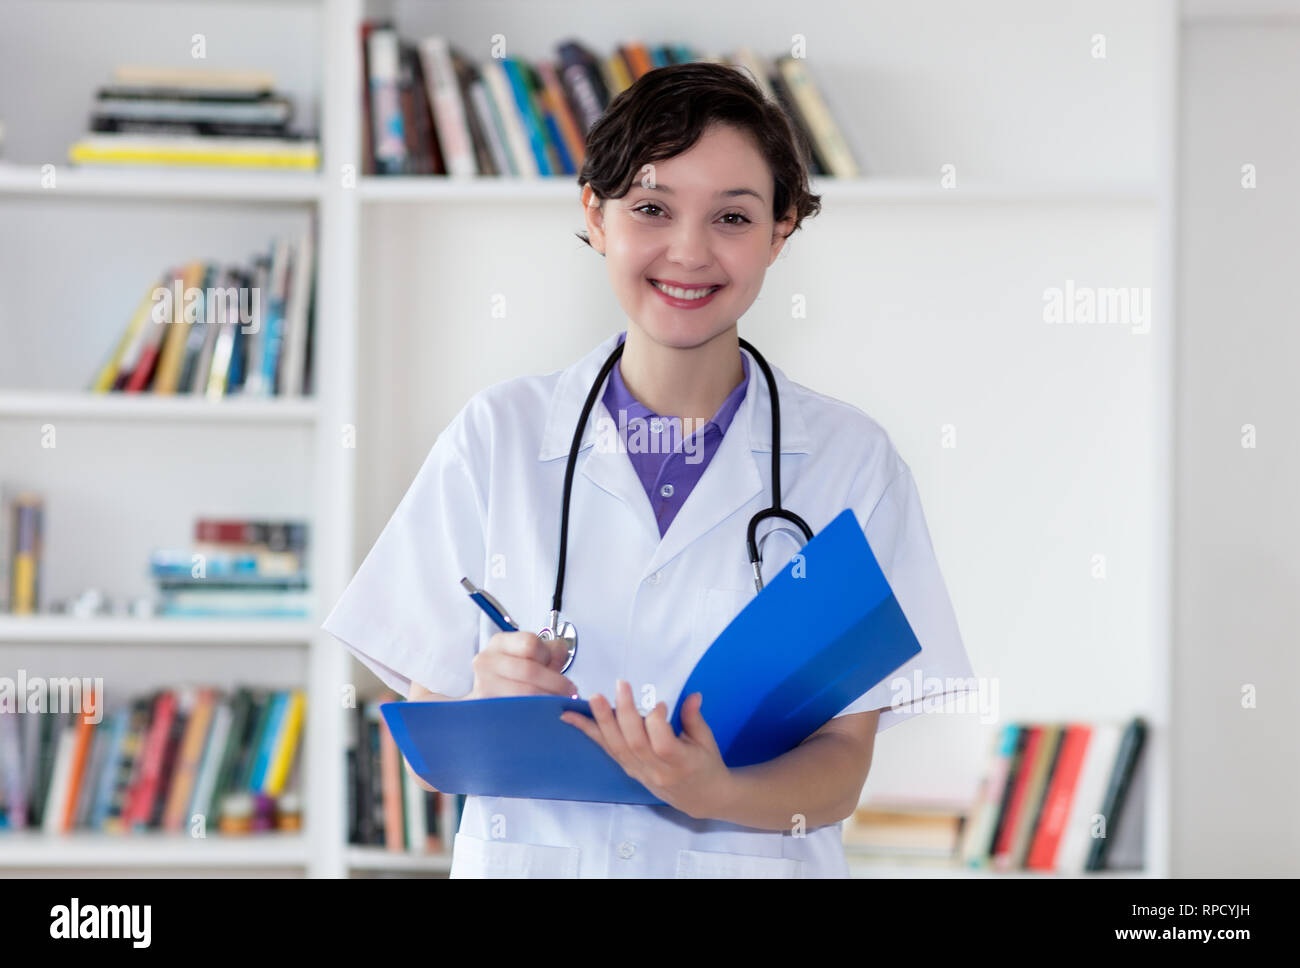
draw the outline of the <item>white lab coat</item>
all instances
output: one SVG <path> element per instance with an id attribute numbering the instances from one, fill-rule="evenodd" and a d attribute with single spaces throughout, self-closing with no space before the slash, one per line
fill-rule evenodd
<path id="1" fill-rule="evenodd" d="M 546 625 L 555 581 L 562 486 L 569 447 L 585 395 L 618 338 L 613 334 L 567 370 L 504 381 L 475 395 L 439 436 L 411 486 L 324 625 L 390 687 L 407 697 L 412 680 L 444 696 L 463 697 L 472 687 L 472 657 L 497 630 L 458 584 L 462 575 L 491 592 L 526 630 Z M 674 707 L 686 677 L 713 639 L 755 594 L 745 546 L 746 525 L 755 512 L 770 505 L 771 427 L 767 382 L 752 359 L 747 393 L 716 453 L 661 541 L 649 501 L 626 453 L 618 450 L 614 419 L 599 400 L 592 411 L 573 478 L 563 613 L 579 630 L 579 650 L 568 674 L 583 697 L 614 697 L 616 677 L 632 683 L 634 696 Z M 742 876 L 844 876 L 847 872 L 839 823 L 810 828 L 798 835 L 691 818 L 672 807 L 470 796 L 454 844 L 453 877 L 518 875 L 603 877 Z M 859 409 L 790 382 L 773 366 L 780 395 L 783 505 L 801 515 L 816 533 L 846 506 L 852 508 L 923 649 L 914 660 L 837 715 L 881 709 L 880 730 L 922 710 L 919 704 L 890 708 L 897 676 L 966 679 L 972 674 L 924 520 L 913 477 L 882 428 Z M 792 537 L 777 533 L 764 547 L 764 581 L 775 576 L 798 548 Z"/>

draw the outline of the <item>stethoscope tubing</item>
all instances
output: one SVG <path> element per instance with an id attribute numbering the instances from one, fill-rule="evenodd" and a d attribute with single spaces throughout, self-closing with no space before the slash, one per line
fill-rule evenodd
<path id="1" fill-rule="evenodd" d="M 769 391 L 771 411 L 772 463 L 771 475 L 772 505 L 756 513 L 748 523 L 746 543 L 749 560 L 753 569 L 757 588 L 762 589 L 760 570 L 761 560 L 756 535 L 757 526 L 766 519 L 777 518 L 790 522 L 800 529 L 807 541 L 812 539 L 813 531 L 799 515 L 781 507 L 780 464 L 780 411 L 779 396 L 771 368 L 756 348 L 744 338 L 738 338 L 739 346 L 751 354 L 763 372 Z M 622 355 L 626 343 L 620 342 L 604 363 L 587 396 L 571 442 L 564 478 L 556 584 L 552 599 L 552 629 L 557 631 L 567 559 L 567 540 L 572 482 L 582 439 L 591 412 L 606 379 Z"/>

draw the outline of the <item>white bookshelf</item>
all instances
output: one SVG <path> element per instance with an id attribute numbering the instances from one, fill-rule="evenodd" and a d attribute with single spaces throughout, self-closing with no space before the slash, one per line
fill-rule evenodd
<path id="1" fill-rule="evenodd" d="M 445 875 L 450 873 L 451 853 L 419 853 L 390 851 L 376 847 L 350 846 L 346 855 L 346 862 L 350 873 L 411 873 Z"/>
<path id="2" fill-rule="evenodd" d="M 121 869 L 127 871 L 156 868 L 169 870 L 223 868 L 245 869 L 251 874 L 263 869 L 299 869 L 307 866 L 312 848 L 310 840 L 301 834 L 261 833 L 235 838 L 216 835 L 202 839 L 153 832 L 121 837 L 78 832 L 55 836 L 26 831 L 6 834 L 0 849 L 0 877 L 7 871 L 49 869 L 70 872 L 86 869 Z"/>
<path id="3" fill-rule="evenodd" d="M 0 391 L 0 416 L 42 419 L 61 417 L 108 421 L 181 421 L 187 423 L 220 422 L 237 422 L 309 424 L 317 419 L 318 409 L 314 398 L 267 400 L 234 398 L 215 400 L 187 395 L 182 396 L 73 393 L 42 391 Z"/>
<path id="4" fill-rule="evenodd" d="M 15 0 L 0 6 L 0 62 L 30 74 L 41 114 L 0 89 L 0 116 L 10 113 L 0 179 L 0 237 L 0 335 L 25 363 L 0 366 L 0 468 L 67 505 L 87 493 L 64 482 L 94 472 L 97 500 L 135 528 L 219 512 L 310 518 L 317 621 L 238 623 L 0 617 L 0 658 L 119 654 L 123 682 L 185 677 L 181 659 L 197 648 L 251 683 L 274 652 L 308 690 L 302 835 L 193 843 L 164 838 L 0 838 L 0 869 L 292 869 L 311 876 L 447 873 L 449 858 L 346 845 L 343 690 L 353 683 L 364 695 L 376 682 L 318 627 L 413 477 L 434 437 L 471 393 L 502 378 L 568 365 L 620 321 L 597 256 L 560 243 L 581 227 L 574 179 L 360 177 L 358 24 L 388 14 L 410 39 L 441 31 L 474 56 L 486 56 L 483 38 L 504 31 L 514 55 L 536 58 L 570 35 L 603 52 L 632 36 L 774 52 L 805 31 L 814 72 L 868 176 L 814 181 L 824 208 L 787 247 L 742 330 L 794 379 L 863 407 L 884 425 L 919 479 L 929 524 L 976 671 L 1001 678 L 1003 719 L 1148 717 L 1147 877 L 1168 873 L 1169 520 L 1170 299 L 1136 356 L 1104 339 L 1055 340 L 1042 329 L 1001 326 L 1068 274 L 1171 292 L 1177 7 L 1173 0 L 1135 8 L 1114 0 L 1044 19 L 1033 0 L 1000 0 L 997 13 L 955 5 L 939 34 L 926 13 L 878 0 L 851 6 L 665 2 L 646 9 L 587 1 L 482 5 L 463 0 L 296 0 L 286 3 Z M 318 227 L 314 397 L 254 402 L 92 397 L 79 391 L 139 297 L 139 280 L 191 243 L 194 257 L 239 258 L 314 218 Z M 319 124 L 324 162 L 318 175 L 77 170 L 64 163 L 67 143 L 80 134 L 93 91 L 116 62 L 188 63 L 188 37 L 200 28 L 208 35 L 208 66 L 266 68 Z M 952 795 L 977 780 L 991 747 L 991 727 L 938 716 L 881 735 L 867 788 L 915 785 L 923 795 Z M 1104 593 L 1065 576 L 1070 553 L 1085 556 L 1087 534 L 1053 533 L 1050 493 L 1087 521 L 1133 584 Z M 50 548 L 48 592 L 62 598 L 134 565 L 109 533 L 76 556 Z M 1092 441 L 1079 418 L 1100 378 L 1112 407 L 1140 414 L 1116 434 L 1109 457 L 1124 464 L 1126 489 L 1099 452 L 1075 467 L 1062 440 Z M 60 426 L 59 464 L 36 465 L 26 435 L 48 420 Z M 22 328 L 40 300 L 3 294 L 21 283 L 52 304 L 61 322 L 47 334 Z M 999 491 L 1008 466 L 1038 474 L 1039 493 L 1019 506 Z M 1103 28 L 1115 50 L 1103 81 L 1075 47 Z M 782 310 L 794 290 L 836 309 L 792 328 Z M 956 419 L 971 444 L 954 455 L 934 448 L 937 427 Z M 855 876 L 938 876 L 898 864 L 853 861 Z M 63 291 L 69 275 L 93 263 L 94 304 Z M 509 288 L 513 315 L 487 327 L 485 294 Z M 1125 494 L 1133 505 L 1117 522 L 1100 515 L 1105 502 Z M 1090 632 L 1055 630 L 1060 615 L 1084 611 Z M 1001 518 L 1009 540 L 991 552 L 983 525 Z M 1059 367 L 1055 388 L 1033 386 L 1021 374 Z M 195 496 L 205 479 L 229 486 L 217 502 Z M 1127 671 L 1113 691 L 1101 692 L 1108 661 Z M 941 166 L 958 168 L 957 188 L 940 188 Z M 340 445 L 344 426 L 357 428 L 357 450 Z M 160 474 L 172 487 L 144 492 L 140 485 Z M 874 356 L 898 362 L 861 376 Z M 79 352 L 66 334 L 90 330 Z M 1069 674 L 1080 652 L 1098 660 Z M 941 876 L 1004 876 L 952 869 Z M 1036 604 L 1013 614 L 1006 598 Z"/>
<path id="5" fill-rule="evenodd" d="M 0 643 L 87 644 L 141 643 L 158 644 L 195 643 L 213 645 L 229 645 L 233 643 L 304 646 L 310 644 L 316 634 L 316 625 L 310 622 L 278 620 L 242 620 L 147 618 L 115 616 L 79 617 L 60 615 L 21 616 L 0 614 Z"/>
<path id="6" fill-rule="evenodd" d="M 0 196 L 43 196 L 53 200 L 66 197 L 103 198 L 293 202 L 317 202 L 324 189 L 322 176 L 294 173 L 224 172 L 165 169 L 116 170 L 111 168 L 69 168 L 62 164 L 56 165 L 52 185 L 41 165 L 0 164 Z"/>

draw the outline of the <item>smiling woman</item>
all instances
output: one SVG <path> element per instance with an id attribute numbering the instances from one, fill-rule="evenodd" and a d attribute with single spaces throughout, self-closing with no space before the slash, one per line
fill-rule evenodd
<path id="1" fill-rule="evenodd" d="M 820 203 L 808 190 L 807 151 L 783 113 L 738 69 L 710 62 L 651 69 L 617 97 L 590 131 L 580 183 L 587 243 L 601 255 L 628 324 L 563 371 L 505 381 L 476 394 L 438 438 L 423 468 L 325 625 L 390 686 L 413 700 L 459 701 L 535 695 L 587 696 L 592 717 L 566 711 L 562 717 L 662 802 L 657 805 L 469 795 L 454 844 L 452 876 L 846 876 L 840 822 L 853 811 L 869 771 L 876 732 L 915 712 L 893 703 L 888 680 L 857 697 L 838 694 L 830 671 L 822 691 L 848 703 L 794 748 L 771 760 L 733 769 L 724 762 L 708 722 L 709 696 L 683 693 L 690 673 L 715 636 L 753 598 L 761 569 L 780 569 L 776 553 L 751 564 L 751 529 L 789 501 L 806 538 L 851 507 L 923 650 L 895 673 L 966 682 L 971 672 L 908 469 L 881 426 L 856 408 L 791 382 L 738 337 L 738 327 L 785 242 Z M 503 632 L 463 601 L 462 576 L 509 605 L 521 628 Z M 567 667 L 568 649 L 526 630 L 539 620 L 560 628 L 560 608 L 583 637 Z M 678 424 L 696 432 L 661 446 Z M 682 698 L 680 734 L 667 715 Z M 617 428 L 620 446 L 608 446 L 609 427 Z"/>

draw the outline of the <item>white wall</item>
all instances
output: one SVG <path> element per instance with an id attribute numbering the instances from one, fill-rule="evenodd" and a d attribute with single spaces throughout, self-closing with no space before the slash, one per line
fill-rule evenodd
<path id="1" fill-rule="evenodd" d="M 1181 175 L 1179 388 L 1177 441 L 1176 644 L 1173 684 L 1174 756 L 1172 767 L 1174 873 L 1185 876 L 1300 874 L 1300 831 L 1295 808 L 1300 796 L 1300 733 L 1294 686 L 1300 675 L 1300 513 L 1295 509 L 1300 462 L 1295 430 L 1300 407 L 1300 323 L 1295 290 L 1300 192 L 1300 17 L 1287 20 L 1196 20 L 1183 28 Z M 1242 165 L 1256 166 L 1257 188 L 1242 188 Z M 1257 446 L 1242 448 L 1244 424 L 1256 426 Z M 1245 688 L 1257 690 L 1254 708 L 1242 706 Z"/>

